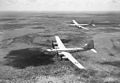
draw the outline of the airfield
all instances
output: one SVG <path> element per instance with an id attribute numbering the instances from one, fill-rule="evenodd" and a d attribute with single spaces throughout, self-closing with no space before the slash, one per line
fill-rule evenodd
<path id="1" fill-rule="evenodd" d="M 72 14 L 66 13 L 19 13 L 13 12 L 15 13 L 1 13 L 0 16 L 0 83 L 120 83 L 120 17 L 119 13 L 102 13 L 98 14 L 88 13 L 70 13 Z M 67 48 L 68 47 L 81 47 L 85 45 L 90 39 L 94 40 L 95 48 L 96 49 L 98 53 L 96 54 L 90 51 L 84 52 L 77 52 L 72 54 L 83 66 L 87 68 L 87 70 L 81 70 L 79 69 L 69 61 L 60 61 L 59 57 L 56 57 L 56 54 L 51 52 L 51 53 L 46 51 L 46 49 L 53 47 L 51 45 L 52 41 L 55 41 L 54 35 L 58 35 L 61 39 Z M 89 26 L 87 27 L 91 30 L 85 30 L 79 29 L 75 27 L 70 27 L 68 24 L 74 19 L 75 19 L 80 23 L 89 23 L 92 19 L 96 25 L 95 27 Z"/>

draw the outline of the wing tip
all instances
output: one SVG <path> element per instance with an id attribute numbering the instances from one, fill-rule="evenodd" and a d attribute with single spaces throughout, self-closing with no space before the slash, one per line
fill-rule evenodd
<path id="1" fill-rule="evenodd" d="M 88 69 L 83 66 L 78 68 L 81 70 L 86 70 Z"/>
<path id="2" fill-rule="evenodd" d="M 59 38 L 59 36 L 55 35 L 55 38 Z"/>

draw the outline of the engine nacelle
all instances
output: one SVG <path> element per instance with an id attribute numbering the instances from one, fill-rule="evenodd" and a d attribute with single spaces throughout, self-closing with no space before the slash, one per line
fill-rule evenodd
<path id="1" fill-rule="evenodd" d="M 52 47 L 55 48 L 53 49 L 58 48 L 58 44 L 56 42 L 52 41 Z"/>
<path id="2" fill-rule="evenodd" d="M 55 42 L 53 42 L 54 47 L 55 46 L 57 46 L 59 45 Z"/>
<path id="3" fill-rule="evenodd" d="M 68 60 L 68 58 L 64 55 L 61 53 L 59 53 L 59 55 L 62 61 L 63 60 Z"/>

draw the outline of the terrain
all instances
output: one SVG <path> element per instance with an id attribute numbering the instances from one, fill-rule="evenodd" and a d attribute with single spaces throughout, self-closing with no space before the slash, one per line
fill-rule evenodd
<path id="1" fill-rule="evenodd" d="M 120 83 L 120 17 L 119 13 L 105 13 L 101 14 L 77 13 L 32 13 L 16 13 L 18 12 L 8 13 L 5 12 L 0 14 L 0 83 Z M 56 53 L 47 52 L 46 49 L 52 47 L 51 45 L 52 41 L 56 41 L 55 40 L 54 36 L 57 35 L 61 38 L 66 47 L 81 47 L 90 40 L 94 40 L 95 48 L 96 49 L 98 53 L 96 54 L 90 51 L 73 53 L 72 55 L 84 66 L 88 69 L 86 70 L 80 70 L 69 61 L 60 61 L 58 57 L 57 58 Z M 79 29 L 75 27 L 70 27 L 68 24 L 74 19 L 75 19 L 80 23 L 89 23 L 92 19 L 96 25 L 95 27 L 89 26 L 87 27 L 91 30 L 86 31 L 86 30 Z"/>

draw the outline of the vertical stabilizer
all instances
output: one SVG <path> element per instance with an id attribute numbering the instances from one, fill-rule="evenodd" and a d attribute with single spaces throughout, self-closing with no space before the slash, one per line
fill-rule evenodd
<path id="1" fill-rule="evenodd" d="M 95 26 L 93 19 L 89 24 L 89 25 L 94 26 Z"/>
<path id="2" fill-rule="evenodd" d="M 94 47 L 94 41 L 92 39 L 91 42 L 90 40 L 88 44 L 86 44 L 86 47 L 85 45 L 84 50 L 90 50 L 94 52 L 94 53 L 98 53 L 97 52 Z"/>

